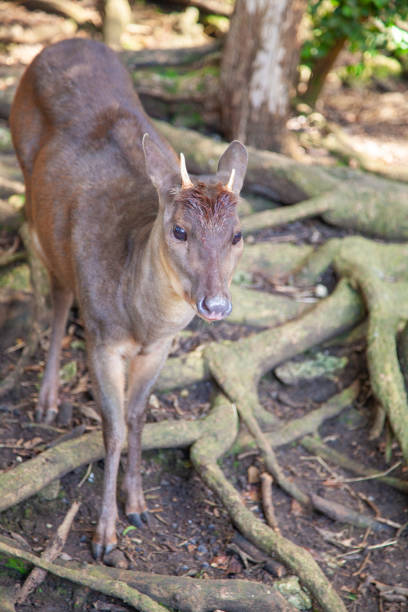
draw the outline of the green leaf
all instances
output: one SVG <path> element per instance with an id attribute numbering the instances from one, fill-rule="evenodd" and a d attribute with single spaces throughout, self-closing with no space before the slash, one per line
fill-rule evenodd
<path id="1" fill-rule="evenodd" d="M 70 382 L 76 377 L 77 373 L 77 365 L 76 361 L 73 360 L 63 365 L 63 366 L 60 370 L 60 378 L 63 384 L 64 383 L 68 383 Z"/>
<path id="2" fill-rule="evenodd" d="M 126 535 L 130 532 L 134 530 L 138 530 L 136 529 L 138 528 L 132 525 L 129 525 L 123 530 L 122 535 Z"/>

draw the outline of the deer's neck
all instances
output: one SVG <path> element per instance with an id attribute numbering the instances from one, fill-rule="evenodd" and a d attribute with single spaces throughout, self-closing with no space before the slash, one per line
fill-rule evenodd
<path id="1" fill-rule="evenodd" d="M 186 326 L 191 320 L 195 314 L 191 305 L 184 299 L 182 288 L 165 255 L 162 232 L 162 223 L 159 212 L 148 236 L 141 245 L 139 241 L 132 251 L 131 258 L 128 303 L 128 309 L 135 337 L 143 344 L 148 344 L 175 334 Z"/>

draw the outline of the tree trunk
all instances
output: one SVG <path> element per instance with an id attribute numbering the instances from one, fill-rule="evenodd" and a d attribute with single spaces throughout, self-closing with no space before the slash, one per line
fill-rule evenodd
<path id="1" fill-rule="evenodd" d="M 286 122 L 289 112 L 290 92 L 299 55 L 298 29 L 305 6 L 305 0 L 237 0 L 223 55 L 221 74 L 221 109 L 223 128 L 228 139 L 237 138 L 246 143 L 259 148 L 273 150 L 281 152 L 287 150 L 287 135 Z"/>

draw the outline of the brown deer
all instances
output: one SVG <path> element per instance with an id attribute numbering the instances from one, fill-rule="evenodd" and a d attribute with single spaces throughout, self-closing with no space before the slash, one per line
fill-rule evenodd
<path id="1" fill-rule="evenodd" d="M 99 559 L 116 546 L 115 524 L 117 516 L 116 487 L 120 453 L 128 431 L 128 460 L 123 485 L 126 495 L 126 515 L 131 523 L 140 527 L 149 518 L 141 484 L 141 440 L 146 400 L 169 351 L 173 336 L 188 324 L 196 313 L 207 321 L 221 320 L 231 312 L 229 285 L 243 246 L 236 206 L 247 166 L 247 153 L 242 144 L 235 140 L 220 158 L 216 175 L 204 181 L 189 178 L 182 153 L 180 164 L 172 147 L 159 135 L 144 112 L 127 73 L 113 52 L 102 44 L 78 38 L 57 43 L 43 50 L 25 71 L 13 102 L 10 120 L 14 145 L 24 174 L 26 189 L 26 217 L 36 249 L 49 273 L 53 306 L 53 321 L 49 353 L 35 416 L 50 423 L 57 413 L 60 352 L 67 316 L 74 298 L 78 301 L 85 327 L 89 365 L 95 398 L 102 415 L 106 455 L 102 509 L 92 544 L 94 556 Z"/>

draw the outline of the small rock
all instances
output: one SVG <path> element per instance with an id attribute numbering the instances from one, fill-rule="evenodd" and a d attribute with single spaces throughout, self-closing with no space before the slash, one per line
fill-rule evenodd
<path id="1" fill-rule="evenodd" d="M 117 568 L 122 569 L 128 569 L 129 564 L 123 552 L 118 549 L 115 549 L 109 553 L 104 555 L 103 561 L 106 565 Z"/>
<path id="2" fill-rule="evenodd" d="M 208 552 L 207 548 L 204 544 L 200 544 L 197 548 L 197 552 L 201 555 L 209 553 Z"/>
<path id="3" fill-rule="evenodd" d="M 316 297 L 323 298 L 327 297 L 328 293 L 328 290 L 326 286 L 322 284 L 317 284 L 315 287 L 315 293 Z"/>

